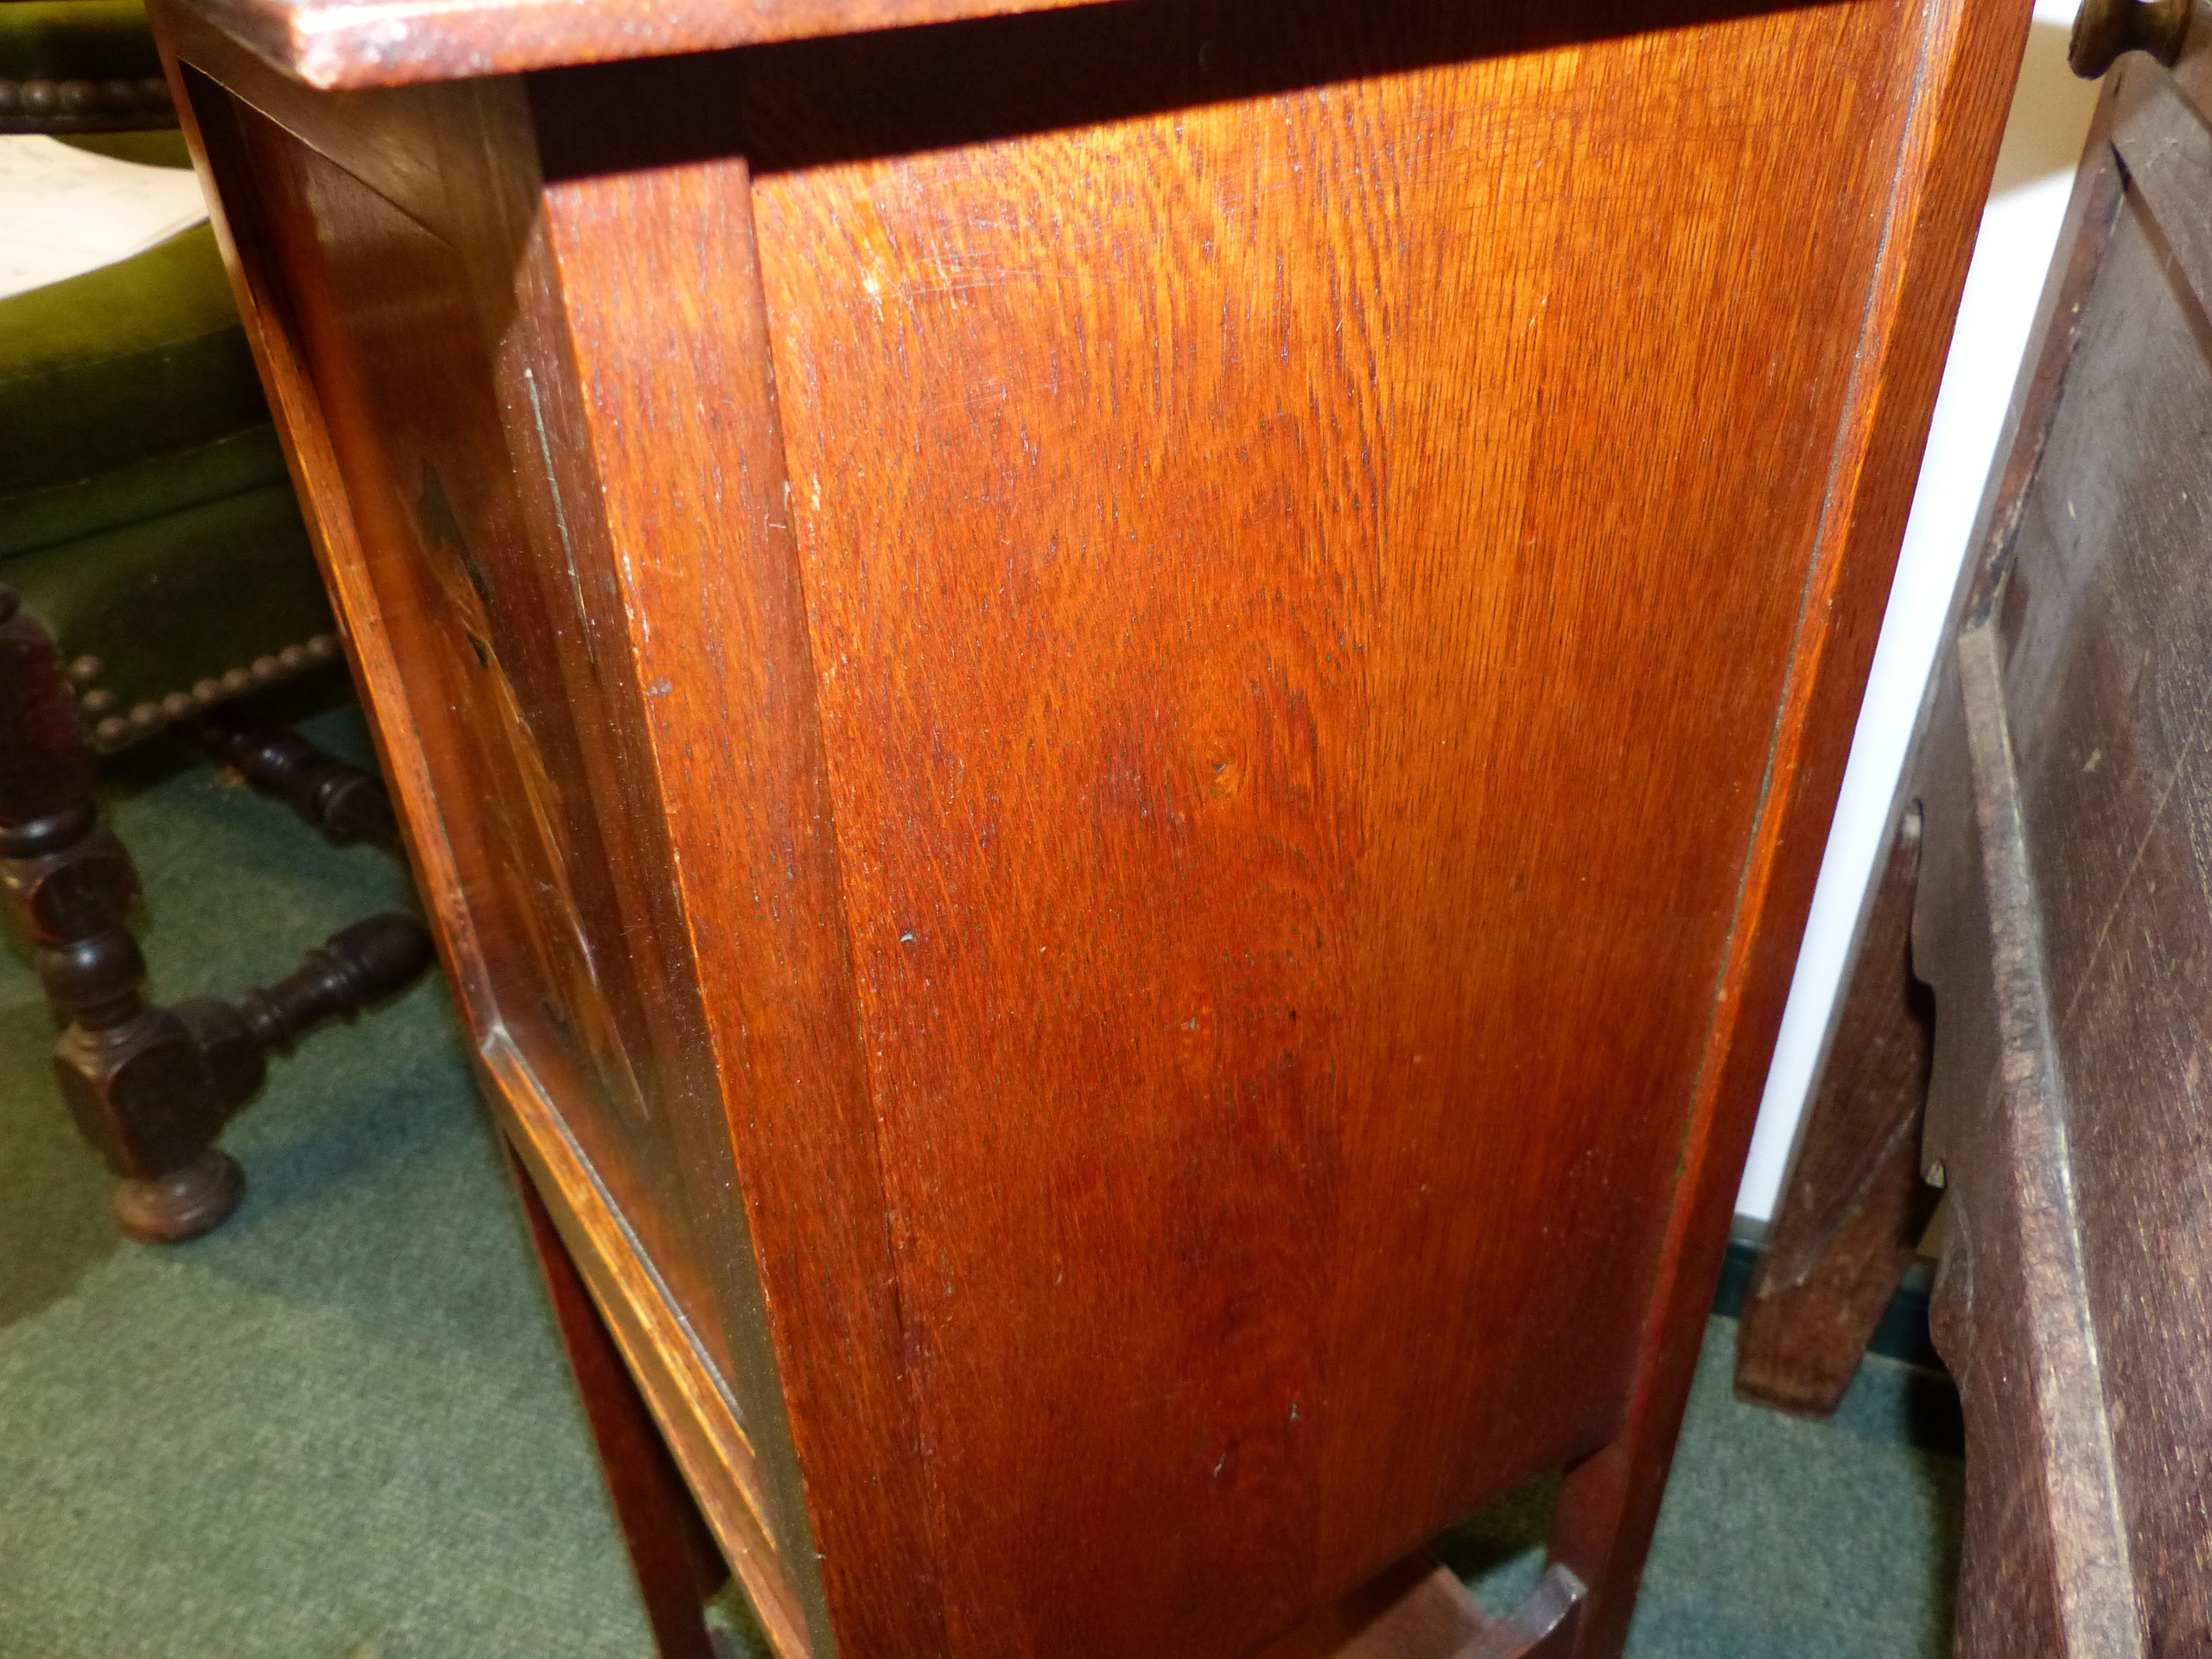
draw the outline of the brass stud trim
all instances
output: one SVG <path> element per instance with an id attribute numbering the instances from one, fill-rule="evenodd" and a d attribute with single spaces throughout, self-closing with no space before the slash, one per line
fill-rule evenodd
<path id="1" fill-rule="evenodd" d="M 235 696 L 271 686 L 336 658 L 340 645 L 336 634 L 324 632 L 200 681 L 187 691 L 172 692 L 158 701 L 141 702 L 124 715 L 110 714 L 116 702 L 113 692 L 103 689 L 85 693 L 79 699 L 80 710 L 92 723 L 90 734 L 95 749 L 105 753 L 125 747 L 200 710 Z M 73 678 L 86 662 L 104 672 L 95 658 L 81 658 L 69 666 Z"/>
<path id="2" fill-rule="evenodd" d="M 175 125 L 175 111 L 167 83 L 160 75 L 136 79 L 0 79 L 0 132 L 65 132 L 141 129 Z"/>

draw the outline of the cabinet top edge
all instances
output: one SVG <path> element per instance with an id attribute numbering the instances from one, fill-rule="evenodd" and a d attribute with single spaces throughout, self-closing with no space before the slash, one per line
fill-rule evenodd
<path id="1" fill-rule="evenodd" d="M 306 86 L 327 90 L 396 86 L 658 56 L 1099 3 L 1113 0 L 175 0 L 179 4 Z"/>

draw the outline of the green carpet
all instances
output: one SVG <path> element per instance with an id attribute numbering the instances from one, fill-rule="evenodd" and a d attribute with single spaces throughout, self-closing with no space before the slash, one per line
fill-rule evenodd
<path id="1" fill-rule="evenodd" d="M 51 1027 L 16 938 L 0 968 L 0 1659 L 645 1659 L 651 1645 L 505 1177 L 441 985 L 430 982 L 360 1023 L 324 1031 L 272 1069 L 266 1093 L 226 1136 L 251 1182 L 242 1211 L 213 1237 L 165 1252 L 120 1243 L 105 1217 L 105 1178 L 73 1136 L 46 1066 Z M 1947 1648 L 1961 1480 L 1958 1464 L 1904 1443 L 1910 1375 L 1872 1360 L 1835 1424 L 1808 1425 L 1738 1405 L 1728 1395 L 1733 1325 L 1715 1319 L 1630 1644 L 1637 1659 L 1936 1656 Z M 116 768 L 111 817 L 140 862 L 149 894 L 142 931 L 157 995 L 229 994 L 288 971 L 304 946 L 405 893 L 404 877 L 373 849 L 334 853 L 292 817 L 205 767 L 153 755 Z M 1540 1485 L 1451 1534 L 1445 1554 L 1492 1602 L 1509 1601 L 1534 1578 L 1550 1492 Z M 340 752 L 363 753 L 357 717 L 343 709 L 309 720 L 309 733 Z"/>

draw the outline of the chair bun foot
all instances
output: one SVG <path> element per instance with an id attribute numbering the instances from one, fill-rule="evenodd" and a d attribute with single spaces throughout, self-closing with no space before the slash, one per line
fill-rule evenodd
<path id="1" fill-rule="evenodd" d="M 181 1168 L 157 1179 L 123 1179 L 116 1185 L 111 1199 L 112 1212 L 124 1232 L 137 1241 L 150 1244 L 175 1244 L 201 1236 L 221 1224 L 236 1210 L 245 1191 L 245 1175 L 238 1162 L 219 1148 L 211 1147 Z"/>

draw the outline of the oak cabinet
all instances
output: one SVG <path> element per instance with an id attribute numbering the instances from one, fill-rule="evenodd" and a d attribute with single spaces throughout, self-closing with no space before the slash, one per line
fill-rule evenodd
<path id="1" fill-rule="evenodd" d="M 1567 1468 L 1546 1592 L 1482 1651 L 1611 1654 L 1623 1641 L 2024 27 L 2025 2 L 1497 5 L 1147 0 L 1053 10 L 1001 0 L 679 0 L 669 4 L 168 0 L 158 20 L 491 1100 L 728 1557 L 785 1654 L 1188 1656 L 1374 1650 L 1421 1598 L 1478 1630 L 1407 1558 L 1453 1518 L 1545 1468 Z"/>

